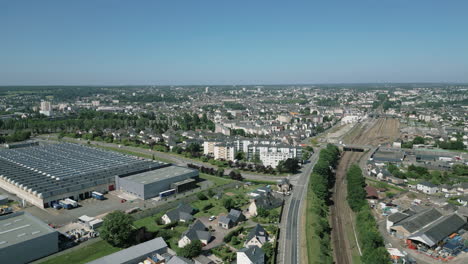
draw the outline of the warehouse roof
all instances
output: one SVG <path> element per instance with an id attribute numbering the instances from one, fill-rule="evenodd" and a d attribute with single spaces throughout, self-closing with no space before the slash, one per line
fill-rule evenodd
<path id="1" fill-rule="evenodd" d="M 163 167 L 158 169 L 137 174 L 131 176 L 125 177 L 125 179 L 143 184 L 147 184 L 159 181 L 165 179 L 170 178 L 188 173 L 194 172 L 196 170 L 183 167 L 177 166 L 172 165 L 172 166 Z"/>
<path id="2" fill-rule="evenodd" d="M 87 264 L 109 264 L 122 263 L 126 263 L 139 258 L 148 256 L 154 253 L 163 253 L 167 250 L 167 245 L 165 241 L 160 237 L 153 239 L 148 241 L 117 252 L 112 254 L 93 261 Z"/>
<path id="3" fill-rule="evenodd" d="M 8 149 L 0 150 L 0 179 L 13 185 L 40 198 L 44 198 L 87 188 L 102 184 L 106 184 L 113 180 L 116 175 L 122 176 L 150 170 L 164 166 L 168 166 L 166 164 L 124 155 L 119 153 L 99 149 L 81 145 L 68 143 L 60 143 L 28 147 L 17 149 Z"/>
<path id="4" fill-rule="evenodd" d="M 442 215 L 437 209 L 433 208 L 429 209 L 429 210 L 416 214 L 405 219 L 396 224 L 395 226 L 400 226 L 404 227 L 407 231 L 411 233 L 415 232 L 419 230 L 428 224 L 436 220 L 442 216 Z"/>
<path id="5" fill-rule="evenodd" d="M 46 224 L 30 214 L 26 212 L 16 212 L 11 214 L 7 215 L 0 216 L 0 249 L 19 243 L 38 237 L 55 232 L 58 232 Z"/>
<path id="6" fill-rule="evenodd" d="M 422 242 L 427 245 L 431 247 L 435 245 L 439 242 L 453 233 L 457 232 L 460 229 L 466 224 L 465 220 L 460 216 L 456 214 L 453 214 L 441 217 L 429 225 L 425 227 L 418 232 L 409 237 L 409 239 L 416 240 Z"/>

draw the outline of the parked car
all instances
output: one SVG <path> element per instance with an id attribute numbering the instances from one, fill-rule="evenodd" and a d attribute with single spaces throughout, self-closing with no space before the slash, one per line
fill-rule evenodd
<path id="1" fill-rule="evenodd" d="M 209 221 L 212 221 L 216 219 L 216 216 L 211 216 L 209 219 Z"/>

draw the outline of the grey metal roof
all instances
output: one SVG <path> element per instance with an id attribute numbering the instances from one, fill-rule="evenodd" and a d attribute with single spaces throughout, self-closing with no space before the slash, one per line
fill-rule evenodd
<path id="1" fill-rule="evenodd" d="M 8 149 L 0 150 L 0 179 L 16 186 L 41 198 L 49 197 L 108 183 L 113 182 L 115 176 L 122 176 L 167 166 L 167 164 L 125 155 L 118 153 L 81 145 L 68 143 L 60 143 L 14 149 Z"/>
<path id="2" fill-rule="evenodd" d="M 395 213 L 388 216 L 388 220 L 394 223 L 394 224 L 397 223 L 406 218 L 410 216 L 407 214 L 402 213 L 398 212 Z"/>
<path id="3" fill-rule="evenodd" d="M 54 232 L 58 235 L 57 231 L 50 227 L 46 224 L 37 218 L 26 212 L 16 212 L 11 214 L 0 216 L 0 250 L 9 246 L 29 240 L 49 234 Z"/>
<path id="4" fill-rule="evenodd" d="M 171 165 L 173 166 L 169 166 L 155 170 L 153 170 L 137 174 L 130 176 L 124 178 L 127 180 L 129 180 L 143 184 L 146 184 L 156 182 L 165 179 L 189 173 L 196 171 L 193 169 L 177 166 Z"/>
<path id="5" fill-rule="evenodd" d="M 431 247 L 435 245 L 439 242 L 453 233 L 457 232 L 460 229 L 466 224 L 465 220 L 457 214 L 453 214 L 441 217 L 415 234 L 409 237 L 409 239 L 420 238 L 426 244 Z"/>
<path id="6" fill-rule="evenodd" d="M 117 252 L 112 254 L 87 263 L 90 264 L 107 264 L 124 263 L 143 257 L 149 256 L 155 253 L 164 253 L 167 249 L 167 245 L 165 241 L 160 237 L 153 239 L 148 241 Z"/>
<path id="7" fill-rule="evenodd" d="M 171 258 L 167 263 L 168 264 L 192 264 L 195 262 L 191 260 L 184 257 L 179 256 L 175 256 Z"/>
<path id="8" fill-rule="evenodd" d="M 436 220 L 442 216 L 442 215 L 437 209 L 433 208 L 432 208 L 420 213 L 416 214 L 409 217 L 401 221 L 394 226 L 400 226 L 404 227 L 407 231 L 411 233 L 415 232 L 419 230 L 428 224 Z"/>

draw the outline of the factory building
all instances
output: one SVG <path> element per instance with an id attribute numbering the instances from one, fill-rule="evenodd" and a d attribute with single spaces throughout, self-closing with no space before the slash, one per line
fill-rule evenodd
<path id="1" fill-rule="evenodd" d="M 166 193 L 168 195 L 185 191 L 196 187 L 196 183 L 199 175 L 198 170 L 195 170 L 183 167 L 175 166 L 173 165 L 125 177 L 116 176 L 115 179 L 117 190 L 123 191 L 143 199 L 149 199 L 157 196 L 164 197 Z"/>
<path id="2" fill-rule="evenodd" d="M 0 263 L 28 263 L 32 261 L 52 254 L 58 252 L 58 232 L 27 212 L 18 212 L 7 215 L 0 216 Z"/>
<path id="3" fill-rule="evenodd" d="M 32 204 L 41 208 L 46 208 L 63 199 L 69 198 L 77 201 L 90 198 L 93 191 L 104 193 L 115 189 L 115 180 L 116 176 L 122 177 L 162 168 L 171 165 L 164 163 L 148 160 L 91 147 L 67 143 L 60 143 L 26 147 L 14 149 L 0 149 L 0 187 L 14 194 Z"/>

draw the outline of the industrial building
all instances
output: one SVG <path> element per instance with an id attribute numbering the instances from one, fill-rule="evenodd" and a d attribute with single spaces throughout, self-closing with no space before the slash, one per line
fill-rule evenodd
<path id="1" fill-rule="evenodd" d="M 172 258 L 172 255 L 168 253 L 168 247 L 164 240 L 160 237 L 156 238 L 148 241 L 122 250 L 90 262 L 87 264 L 116 264 L 114 263 L 129 264 L 140 263 L 146 260 L 152 260 L 148 263 L 164 263 Z"/>
<path id="2" fill-rule="evenodd" d="M 58 232 L 27 212 L 18 212 L 7 215 L 0 216 L 0 263 L 27 263 L 32 261 L 52 254 L 58 252 L 59 247 Z"/>
<path id="3" fill-rule="evenodd" d="M 115 176 L 116 189 L 129 193 L 142 199 L 149 199 L 158 196 L 162 197 L 176 193 L 182 192 L 195 187 L 199 174 L 197 170 L 187 168 L 173 165 L 174 166 L 169 166 L 125 177 Z"/>
<path id="4" fill-rule="evenodd" d="M 115 189 L 115 176 L 122 177 L 169 166 L 169 164 L 143 159 L 118 153 L 81 145 L 68 143 L 60 143 L 26 147 L 14 149 L 0 149 L 0 187 L 41 208 L 46 208 L 60 200 L 67 198 L 78 200 L 89 198 L 93 191 L 104 193 Z"/>

